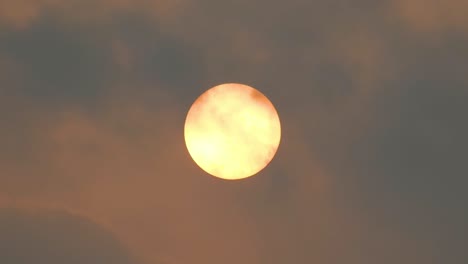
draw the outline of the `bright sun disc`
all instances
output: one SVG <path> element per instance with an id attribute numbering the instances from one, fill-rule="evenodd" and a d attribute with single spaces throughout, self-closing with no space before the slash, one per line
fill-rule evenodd
<path id="1" fill-rule="evenodd" d="M 186 117 L 184 132 L 186 145 L 191 156 L 197 165 L 210 174 L 217 177 L 230 180 L 241 179 L 254 175 L 267 166 L 273 158 L 279 146 L 281 135 L 281 129 L 279 117 L 273 105 L 264 94 L 253 88 L 242 84 L 230 83 L 216 86 L 206 91 L 193 103 Z"/>

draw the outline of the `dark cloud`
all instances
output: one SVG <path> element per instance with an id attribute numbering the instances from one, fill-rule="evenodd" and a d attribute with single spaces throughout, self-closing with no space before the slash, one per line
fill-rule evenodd
<path id="1" fill-rule="evenodd" d="M 204 51 L 200 49 L 195 45 L 170 32 L 166 32 L 159 22 L 146 17 L 142 18 L 140 14 L 131 13 L 121 15 L 115 19 L 110 29 L 114 32 L 114 40 L 123 53 L 124 51 L 128 57 L 124 73 L 127 78 L 132 78 L 137 83 L 143 83 L 149 86 L 148 89 L 157 90 L 163 87 L 180 97 L 185 98 L 188 94 L 192 97 L 198 96 L 197 91 L 202 91 L 204 88 L 206 75 L 205 68 Z M 120 56 L 119 51 L 117 50 L 114 56 Z M 138 89 L 142 87 L 132 87 Z"/>
<path id="2" fill-rule="evenodd" d="M 463 188 L 467 183 L 464 151 L 468 148 L 468 141 L 465 136 L 468 131 L 467 123 L 463 121 L 468 110 L 465 102 L 468 98 L 465 73 L 466 63 L 460 59 L 465 52 L 466 39 L 458 37 L 448 37 L 442 42 L 428 44 L 425 39 L 413 38 L 409 39 L 394 39 L 396 58 L 401 67 L 393 78 L 381 82 L 384 88 L 374 100 L 371 121 L 361 135 L 351 141 L 338 147 L 332 157 L 330 167 L 338 171 L 337 175 L 347 175 L 340 180 L 352 187 L 348 191 L 354 189 L 355 203 L 359 204 L 378 221 L 397 231 L 406 233 L 411 237 L 426 241 L 426 254 L 435 263 L 449 260 L 457 264 L 468 257 L 459 246 L 467 242 L 461 230 L 468 218 L 468 214 L 463 203 L 466 198 Z"/>
<path id="3" fill-rule="evenodd" d="M 146 89 L 156 89 L 160 85 L 177 91 L 184 90 L 187 86 L 201 87 L 204 75 L 202 58 L 196 48 L 167 33 L 161 32 L 157 22 L 143 18 L 139 14 L 129 13 L 117 14 L 111 23 L 96 30 L 87 25 L 72 25 L 62 22 L 57 15 L 45 15 L 24 31 L 9 30 L 1 36 L 1 49 L 6 59 L 14 62 L 25 79 L 9 85 L 3 88 L 28 96 L 32 96 L 48 104 L 76 104 L 80 105 L 94 103 L 101 97 L 124 83 L 134 80 L 131 87 L 126 88 L 140 90 L 146 86 L 153 86 Z M 103 37 L 100 31 L 106 31 Z"/>
<path id="4" fill-rule="evenodd" d="M 138 263 L 116 238 L 108 231 L 96 224 L 86 219 L 62 211 L 33 211 L 13 209 L 0 209 L 0 257 L 3 263 L 39 263 L 71 263 L 76 264 L 85 263 L 89 264 L 96 263 L 134 264 Z"/>

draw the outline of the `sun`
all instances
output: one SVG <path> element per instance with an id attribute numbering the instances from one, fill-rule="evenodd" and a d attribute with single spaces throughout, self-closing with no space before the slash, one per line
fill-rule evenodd
<path id="1" fill-rule="evenodd" d="M 216 86 L 208 90 L 195 100 L 187 115 L 184 130 L 185 142 L 190 155 L 198 166 L 211 175 L 221 178 L 231 180 L 247 178 L 256 174 L 267 166 L 273 158 L 279 146 L 281 137 L 281 127 L 279 117 L 275 108 L 265 95 L 250 86 L 234 83 L 229 83 Z"/>

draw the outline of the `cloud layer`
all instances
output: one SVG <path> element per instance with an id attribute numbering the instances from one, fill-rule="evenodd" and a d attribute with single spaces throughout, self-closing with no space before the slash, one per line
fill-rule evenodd
<path id="1" fill-rule="evenodd" d="M 75 213 L 99 223 L 89 234 L 100 234 L 100 228 L 113 231 L 114 241 L 146 263 L 322 263 L 465 263 L 468 257 L 463 249 L 467 242 L 463 231 L 468 221 L 466 206 L 466 157 L 468 127 L 465 116 L 468 111 L 467 49 L 468 41 L 462 1 L 353 1 L 235 1 L 51 1 L 2 1 L 0 7 L 0 206 L 38 210 L 56 209 Z M 256 177 L 243 181 L 227 183 L 203 174 L 188 156 L 183 140 L 183 124 L 190 105 L 203 91 L 215 85 L 227 82 L 240 82 L 258 88 L 273 102 L 280 116 L 283 136 L 277 155 L 269 166 Z M 73 241 L 75 216 L 25 214 L 12 210 L 0 213 L 0 224 L 20 221 L 29 233 L 12 233 L 10 237 L 33 236 L 38 232 Z M 21 253 L 27 258 L 41 254 L 15 243 L 8 252 Z M 56 217 L 72 223 L 58 231 L 45 220 Z M 111 256 L 122 249 L 103 247 L 101 253 Z M 66 243 L 61 250 L 71 253 Z"/>
<path id="2" fill-rule="evenodd" d="M 111 233 L 103 229 L 99 226 L 88 220 L 65 212 L 57 211 L 50 211 L 15 209 L 10 208 L 0 210 L 0 229 L 2 236 L 0 240 L 0 256 L 5 263 L 74 263 L 78 264 L 85 263 L 101 263 L 134 264 L 138 263 L 130 254 L 126 253 L 124 248 L 116 241 Z"/>

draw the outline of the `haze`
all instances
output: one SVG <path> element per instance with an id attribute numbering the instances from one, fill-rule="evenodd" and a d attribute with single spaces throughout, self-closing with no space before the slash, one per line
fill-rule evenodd
<path id="1" fill-rule="evenodd" d="M 152 1 L 98 0 L 94 1 L 2 0 L 0 8 L 0 263 L 11 264 L 107 263 L 140 264 L 396 264 L 468 264 L 467 156 L 468 138 L 468 30 L 467 1 L 404 0 L 382 1 L 359 0 L 223 1 L 208 0 Z M 228 182 L 209 177 L 193 163 L 184 145 L 183 130 L 185 116 L 192 102 L 209 87 L 228 82 L 246 83 L 266 93 L 281 116 L 281 145 L 272 163 L 258 175 L 244 181 Z"/>

